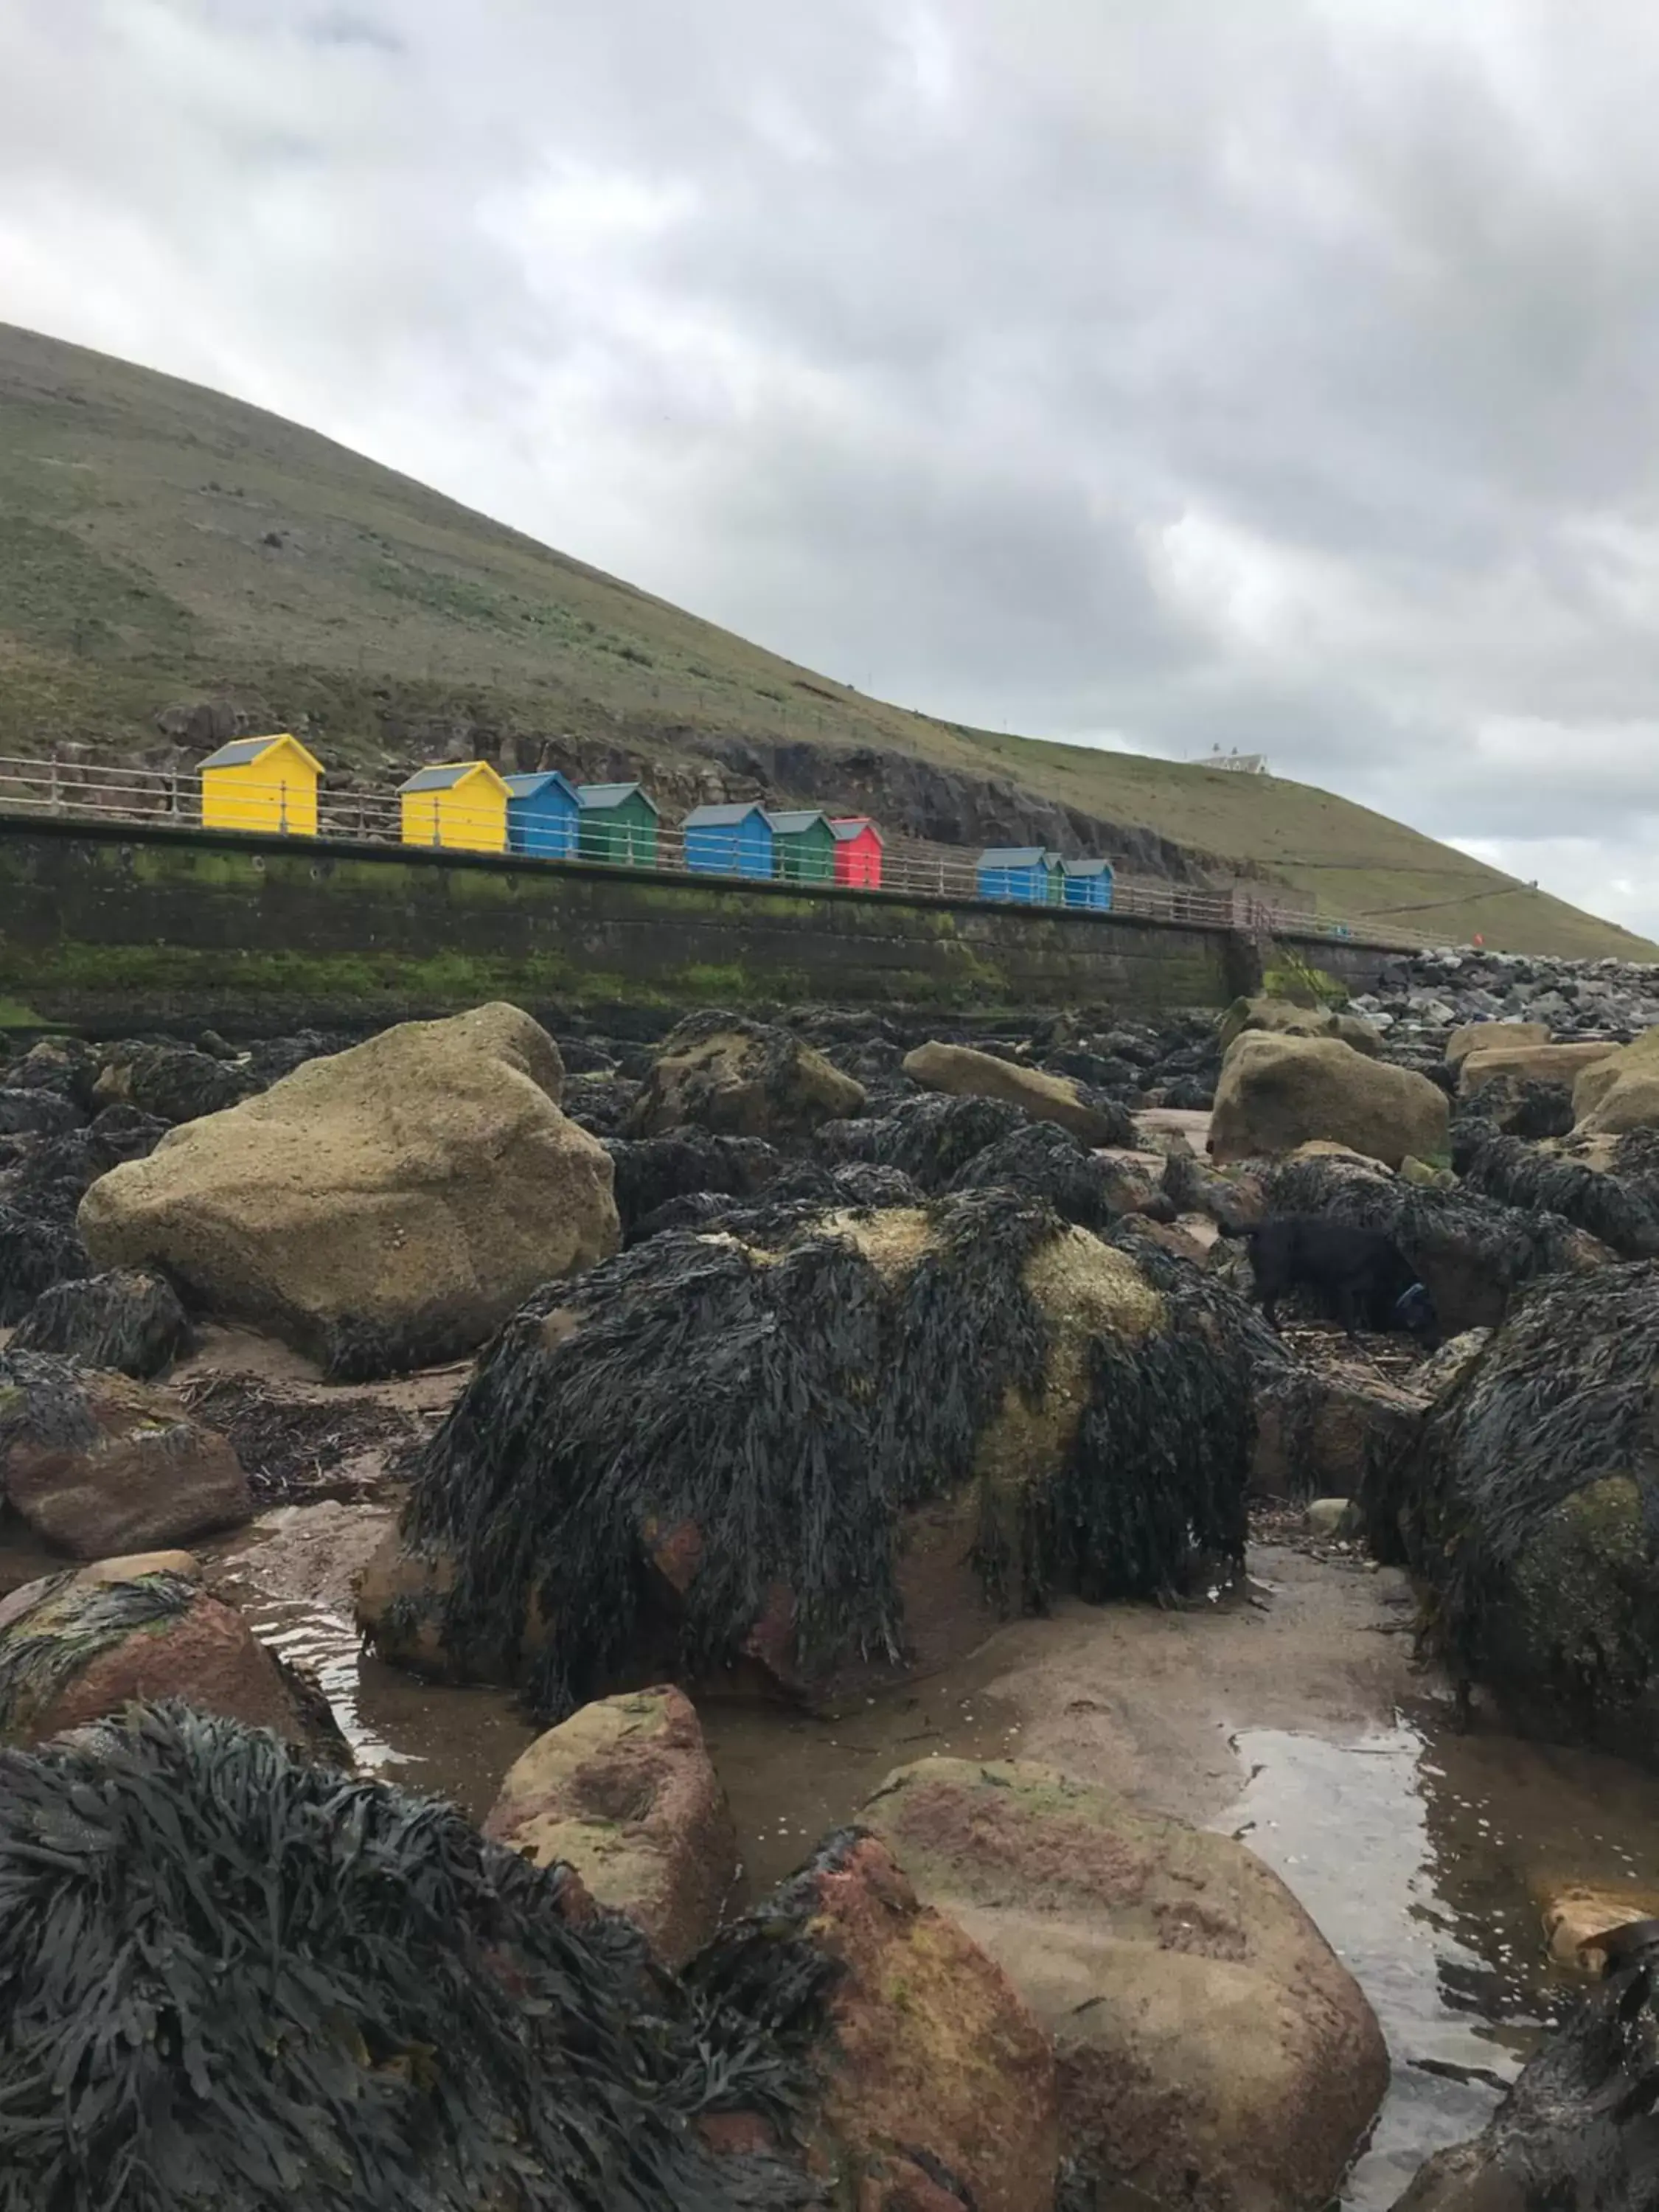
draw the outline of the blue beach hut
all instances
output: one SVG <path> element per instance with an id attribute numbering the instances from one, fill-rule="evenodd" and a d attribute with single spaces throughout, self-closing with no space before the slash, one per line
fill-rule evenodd
<path id="1" fill-rule="evenodd" d="M 568 859 L 575 857 L 578 843 L 579 801 L 575 788 L 556 770 L 507 776 L 508 848 L 512 854 L 539 858 Z"/>
<path id="2" fill-rule="evenodd" d="M 988 848 L 980 855 L 977 869 L 978 894 L 984 898 L 1036 904 L 1047 904 L 1056 896 L 1053 886 L 1058 883 L 1058 865 L 1041 847 Z"/>
<path id="3" fill-rule="evenodd" d="M 772 878 L 775 862 L 775 835 L 772 823 L 758 801 L 746 804 L 709 805 L 698 807 L 686 816 L 683 826 L 685 865 L 690 870 L 762 878 Z"/>
<path id="4" fill-rule="evenodd" d="M 1093 859 L 1062 859 L 1060 864 L 1065 906 L 1108 912 L 1113 904 L 1114 872 L 1109 861 Z"/>

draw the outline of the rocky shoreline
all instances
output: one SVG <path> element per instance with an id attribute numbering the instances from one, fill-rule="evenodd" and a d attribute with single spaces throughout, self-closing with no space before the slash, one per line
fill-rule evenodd
<path id="1" fill-rule="evenodd" d="M 1116 2188 L 1221 2212 L 1325 2203 L 1364 2143 L 1389 2065 L 1367 1995 L 1284 1884 L 1253 1854 L 1045 1758 L 904 1762 L 772 1893 L 738 1905 L 738 1845 L 698 1708 L 736 1697 L 834 1708 L 957 1664 L 1006 1622 L 1156 1604 L 1178 1641 L 1183 1606 L 1248 1605 L 1251 1506 L 1307 1520 L 1315 1564 L 1345 1546 L 1412 1575 L 1433 1650 L 1461 1696 L 1659 1765 L 1659 1570 L 1646 1534 L 1659 1321 L 1659 1087 L 1647 1073 L 1659 988 L 1646 969 L 1428 953 L 1348 1007 L 1243 1000 L 1224 1018 L 1122 1023 L 1103 1007 L 957 1033 L 921 1016 L 799 1008 L 773 1022 L 710 1013 L 622 1038 L 495 1007 L 370 1038 L 41 1040 L 0 1071 L 0 1472 L 13 1565 L 0 1575 L 0 1885 L 27 1882 L 33 1919 L 0 2014 L 0 2147 L 53 2203 L 88 2139 L 155 2175 L 134 2207 L 188 2201 L 202 2172 L 247 2202 L 333 2204 L 540 2205 L 852 2204 L 861 2212 L 1079 2212 Z M 167 1858 L 162 1796 L 183 1808 L 228 1929 L 251 1821 L 295 1820 L 288 1953 L 308 1989 L 277 2071 L 254 2088 L 255 2163 L 163 2045 L 137 2106 L 118 2049 L 72 2068 L 74 2126 L 21 2095 L 71 2031 L 48 2002 L 67 1928 L 92 1962 L 125 1957 L 97 1832 Z M 499 1683 L 538 1725 L 479 1829 L 365 1778 L 318 1686 L 255 1633 L 222 1554 L 257 1513 L 323 1498 L 338 1516 L 296 1569 L 354 1600 L 378 1660 L 438 1683 Z M 1645 2064 L 1651 1954 L 1623 1927 L 1644 1888 L 1582 1911 L 1584 2006 L 1468 2149 L 1425 2171 L 1414 2202 L 1470 2204 L 1531 2144 L 1559 2190 L 1584 2170 L 1569 2123 L 1537 2151 L 1547 2079 L 1602 2108 Z M 1386 1236 L 1433 1301 L 1444 1344 L 1428 1356 L 1381 1332 L 1347 1346 L 1314 1305 L 1280 1335 L 1256 1311 L 1241 1227 L 1290 1214 Z M 474 2044 L 434 2043 L 428 1996 L 376 1948 L 374 1907 L 324 1876 L 372 1830 L 424 1976 Z M 268 2028 L 258 2006 L 192 2027 L 231 2080 Z M 189 1946 L 179 1867 L 155 1887 L 145 1947 Z M 1635 2117 L 1593 2138 L 1593 2158 L 1646 2172 Z M 131 2002 L 175 2014 L 134 1956 Z"/>

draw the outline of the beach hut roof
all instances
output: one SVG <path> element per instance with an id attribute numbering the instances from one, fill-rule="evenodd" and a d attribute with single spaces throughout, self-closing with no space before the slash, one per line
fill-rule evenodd
<path id="1" fill-rule="evenodd" d="M 767 817 L 775 833 L 787 836 L 801 834 L 816 823 L 828 820 L 820 808 L 776 811 L 769 810 Z"/>
<path id="2" fill-rule="evenodd" d="M 577 795 L 574 788 L 561 773 L 556 769 L 510 775 L 504 779 L 512 798 L 522 799 L 536 795 L 550 786 L 556 786 L 574 802 Z"/>
<path id="3" fill-rule="evenodd" d="M 837 842 L 852 842 L 867 831 L 873 836 L 878 843 L 884 842 L 876 822 L 868 817 L 830 817 L 830 826 Z"/>
<path id="4" fill-rule="evenodd" d="M 464 763 L 435 764 L 421 769 L 398 787 L 400 794 L 441 791 L 455 787 L 475 775 L 481 774 L 506 788 L 497 771 L 486 762 L 471 761 Z"/>
<path id="5" fill-rule="evenodd" d="M 769 820 L 758 802 L 703 805 L 691 811 L 684 818 L 683 828 L 695 828 L 737 826 L 757 813 Z"/>
<path id="6" fill-rule="evenodd" d="M 318 775 L 324 773 L 322 764 L 290 732 L 279 732 L 233 741 L 220 748 L 199 764 L 201 770 L 234 768 L 253 764 L 275 746 L 288 745 L 296 750 Z"/>
<path id="7" fill-rule="evenodd" d="M 1044 864 L 1048 857 L 1044 848 L 1038 847 L 987 848 L 980 855 L 980 866 L 1007 869 L 1029 868 Z"/>
<path id="8" fill-rule="evenodd" d="M 659 811 L 655 803 L 640 784 L 636 781 L 596 784 L 583 784 L 577 787 L 577 797 L 580 806 L 586 811 L 610 811 L 625 804 L 630 797 L 638 794 L 654 814 Z"/>
<path id="9" fill-rule="evenodd" d="M 1083 878 L 1098 876 L 1110 872 L 1110 863 L 1103 859 L 1063 858 L 1060 860 L 1063 872 L 1069 876 Z"/>

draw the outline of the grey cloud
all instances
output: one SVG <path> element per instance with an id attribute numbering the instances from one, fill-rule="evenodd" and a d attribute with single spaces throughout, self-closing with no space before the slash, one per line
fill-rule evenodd
<path id="1" fill-rule="evenodd" d="M 353 0 L 300 10 L 265 0 L 18 0 L 0 15 L 0 313 L 246 392 L 784 651 L 918 706 L 1050 734 L 1192 754 L 1235 744 L 1448 836 L 1485 842 L 1596 904 L 1597 870 L 1624 918 L 1659 927 L 1648 787 L 1659 712 L 1659 139 L 1650 114 L 1659 21 L 1613 0 L 1471 0 L 1468 6 L 1104 0 L 712 0 L 693 10 L 665 0 Z"/>

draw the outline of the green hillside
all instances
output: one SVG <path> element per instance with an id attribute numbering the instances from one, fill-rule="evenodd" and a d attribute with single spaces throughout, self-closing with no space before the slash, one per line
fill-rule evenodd
<path id="1" fill-rule="evenodd" d="M 1653 957 L 1656 948 L 1377 814 L 1306 785 L 968 729 L 870 700 L 560 554 L 298 426 L 218 394 L 40 336 L 0 325 L 0 754 L 69 750 L 171 764 L 205 724 L 190 710 L 216 701 L 259 726 L 299 726 L 337 775 L 376 785 L 419 758 L 480 752 L 508 764 L 642 773 L 672 800 L 757 782 L 780 794 L 875 808 L 890 827 L 932 836 L 1042 835 L 1098 842 L 1139 868 L 1259 874 L 1296 888 L 1322 912 L 1533 951 Z"/>

